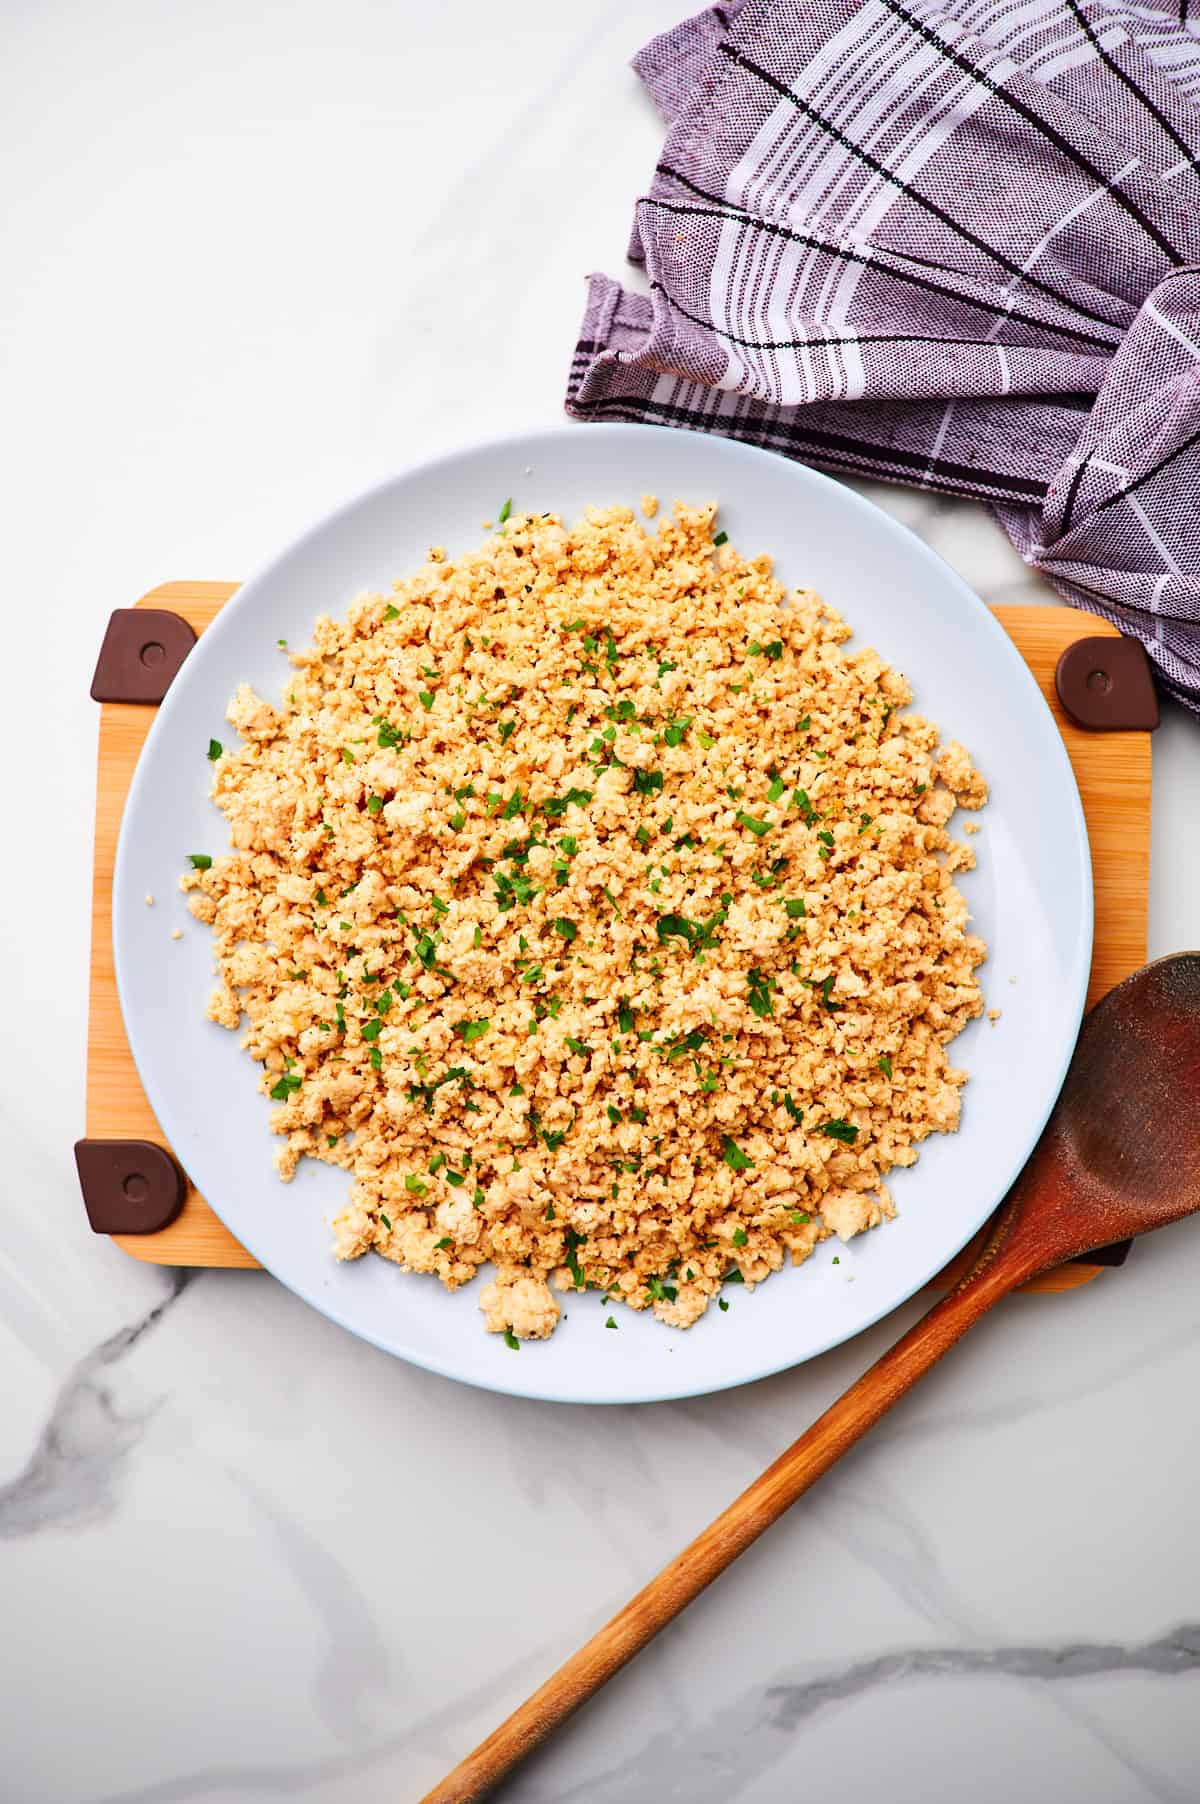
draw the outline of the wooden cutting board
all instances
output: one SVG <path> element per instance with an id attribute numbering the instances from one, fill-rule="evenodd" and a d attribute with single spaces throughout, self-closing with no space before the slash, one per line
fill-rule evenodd
<path id="1" fill-rule="evenodd" d="M 1151 769 L 1148 732 L 1090 733 L 1075 727 L 1063 714 L 1054 691 L 1054 670 L 1062 649 L 1079 637 L 1114 633 L 1104 622 L 1073 610 L 1039 606 L 1011 606 L 993 610 L 1032 669 L 1060 727 L 1078 781 L 1089 828 L 1095 885 L 1095 940 L 1088 1004 L 1146 961 Z M 89 1139 L 142 1139 L 167 1144 L 143 1091 L 126 1038 L 116 990 L 111 937 L 111 890 L 119 825 L 129 784 L 155 710 L 148 706 L 108 703 L 102 706 L 99 738 L 85 1133 Z M 149 1262 L 185 1266 L 253 1267 L 257 1264 L 190 1185 L 183 1209 L 169 1226 L 154 1234 L 113 1236 L 129 1254 Z M 174 582 L 151 591 L 136 605 L 175 611 L 201 633 L 239 586 L 228 582 Z M 1035 1282 L 1031 1289 L 1058 1292 L 1088 1281 L 1103 1267 L 1077 1262 Z M 936 1281 L 944 1286 L 972 1255 L 969 1247 Z"/>

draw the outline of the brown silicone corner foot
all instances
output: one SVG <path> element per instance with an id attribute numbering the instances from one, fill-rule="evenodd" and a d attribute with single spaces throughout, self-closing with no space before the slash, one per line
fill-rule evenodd
<path id="1" fill-rule="evenodd" d="M 190 623 L 171 611 L 143 608 L 116 609 L 110 618 L 95 669 L 90 692 L 95 701 L 156 705 L 161 702 L 177 672 L 196 642 L 196 634 Z"/>
<path id="2" fill-rule="evenodd" d="M 1063 651 L 1056 668 L 1055 684 L 1060 704 L 1076 724 L 1089 730 L 1152 731 L 1159 725 L 1159 712 L 1149 660 L 1141 643 L 1129 637 L 1089 636 L 1074 642 Z"/>
<path id="3" fill-rule="evenodd" d="M 1109 1267 L 1119 1267 L 1125 1263 L 1133 1244 L 1132 1240 L 1124 1240 L 1092 1251 L 1081 1256 L 1074 1262 Z"/>
<path id="4" fill-rule="evenodd" d="M 84 1202 L 93 1232 L 108 1234 L 150 1234 L 167 1226 L 179 1214 L 186 1192 L 186 1180 L 170 1154 L 158 1144 L 139 1140 L 81 1140 L 75 1144 L 75 1158 Z"/>

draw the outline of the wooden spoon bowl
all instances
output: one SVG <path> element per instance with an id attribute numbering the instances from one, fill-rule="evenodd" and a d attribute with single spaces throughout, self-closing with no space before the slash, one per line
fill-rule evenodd
<path id="1" fill-rule="evenodd" d="M 423 1804 L 473 1804 L 684 1608 L 884 1414 L 996 1301 L 1034 1276 L 1081 1253 L 1164 1226 L 1200 1210 L 1200 953 L 1181 953 L 1148 965 L 1111 991 L 1086 1017 L 1063 1088 L 1038 1144 L 997 1215 L 975 1263 L 955 1287 L 811 1426 L 780 1458 L 431 1792 Z"/>
<path id="2" fill-rule="evenodd" d="M 999 1215 L 978 1262 L 959 1288 L 969 1285 L 985 1261 L 1001 1261 L 1006 1274 L 1018 1258 L 1033 1260 L 1028 1276 L 1096 1247 L 1164 1226 L 1200 1208 L 1200 953 L 1180 953 L 1149 964 L 1112 990 L 1085 1018 L 1065 1083 L 1044 1131 Z"/>

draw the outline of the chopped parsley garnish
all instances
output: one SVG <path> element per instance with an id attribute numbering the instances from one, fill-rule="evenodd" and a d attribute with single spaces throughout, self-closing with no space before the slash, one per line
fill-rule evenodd
<path id="1" fill-rule="evenodd" d="M 858 1127 L 840 1118 L 836 1118 L 820 1125 L 817 1131 L 823 1135 L 849 1145 L 855 1143 L 859 1131 Z"/>
<path id="2" fill-rule="evenodd" d="M 497 520 L 500 525 L 505 524 L 510 517 L 512 509 L 512 498 L 508 497 L 503 503 L 498 513 Z"/>
<path id="3" fill-rule="evenodd" d="M 434 700 L 433 694 L 427 690 L 422 689 L 418 693 L 418 699 L 422 707 L 426 711 L 431 710 Z"/>
<path id="4" fill-rule="evenodd" d="M 893 1067 L 890 1055 L 881 1055 L 877 1060 L 877 1066 L 889 1080 L 893 1077 Z"/>
<path id="5" fill-rule="evenodd" d="M 380 813 L 384 805 L 383 798 L 375 793 L 367 800 L 367 809 L 372 815 L 376 815 Z"/>
<path id="6" fill-rule="evenodd" d="M 566 1248 L 565 1253 L 565 1262 L 571 1273 L 576 1289 L 583 1290 L 586 1285 L 585 1275 L 578 1259 L 576 1249 L 587 1237 L 578 1233 L 573 1228 L 568 1228 L 565 1233 Z"/>
<path id="7" fill-rule="evenodd" d="M 382 1052 L 378 1046 L 371 1046 L 369 1053 L 369 1060 L 374 1070 L 379 1071 L 382 1069 Z"/>
<path id="8" fill-rule="evenodd" d="M 692 717 L 672 721 L 666 727 L 663 734 L 664 742 L 671 747 L 678 747 L 682 742 L 692 724 Z"/>
<path id="9" fill-rule="evenodd" d="M 418 1177 L 411 1173 L 405 1175 L 404 1182 L 406 1191 L 415 1195 L 423 1195 L 427 1194 L 428 1186 Z"/>
<path id="10" fill-rule="evenodd" d="M 741 1149 L 730 1136 L 725 1136 L 722 1155 L 723 1162 L 736 1172 L 754 1168 L 756 1162 Z"/>
<path id="11" fill-rule="evenodd" d="M 507 1347 L 512 1350 L 520 1350 L 521 1343 L 511 1329 L 505 1329 L 503 1336 L 504 1342 Z"/>
<path id="12" fill-rule="evenodd" d="M 449 1237 L 443 1237 L 434 1243 L 434 1250 L 441 1250 L 451 1245 L 451 1241 Z"/>
<path id="13" fill-rule="evenodd" d="M 620 1033 L 625 1034 L 632 1032 L 634 1028 L 635 1015 L 626 998 L 622 997 L 618 999 L 618 1026 Z"/>
<path id="14" fill-rule="evenodd" d="M 728 542 L 728 533 L 723 530 L 714 536 L 713 543 L 714 547 L 718 547 L 722 546 Z"/>
<path id="15" fill-rule="evenodd" d="M 756 968 L 752 968 L 747 975 L 747 998 L 750 1009 L 757 1017 L 766 1018 L 773 1016 L 774 1010 L 770 992 L 774 986 L 773 980 L 763 974 Z"/>
<path id="16" fill-rule="evenodd" d="M 223 749 L 222 743 L 214 738 L 210 738 L 208 746 L 207 758 L 211 761 L 216 761 L 222 755 Z"/>
<path id="17" fill-rule="evenodd" d="M 636 794 L 649 795 L 662 790 L 664 779 L 662 770 L 647 770 L 635 769 L 633 779 L 633 788 Z"/>
<path id="18" fill-rule="evenodd" d="M 804 898 L 790 898 L 784 900 L 785 911 L 789 918 L 797 919 L 806 918 L 806 906 Z"/>
<path id="19" fill-rule="evenodd" d="M 768 803 L 773 803 L 779 800 L 783 794 L 786 786 L 782 778 L 777 776 L 772 781 L 767 796 Z"/>
<path id="20" fill-rule="evenodd" d="M 718 1307 L 723 1312 L 727 1311 L 729 1307 L 729 1304 L 727 1300 L 723 1298 L 718 1298 Z"/>
<path id="21" fill-rule="evenodd" d="M 785 1093 L 783 1100 L 783 1105 L 789 1117 L 798 1124 L 803 1122 L 804 1110 L 795 1103 L 790 1093 Z"/>
<path id="22" fill-rule="evenodd" d="M 567 942 L 575 941 L 578 933 L 578 927 L 575 921 L 567 917 L 557 917 L 553 923 L 554 932 Z"/>
<path id="23" fill-rule="evenodd" d="M 611 1315 L 605 1320 L 605 1328 L 607 1329 L 616 1330 L 619 1326 Z"/>
<path id="24" fill-rule="evenodd" d="M 356 761 L 354 753 L 347 747 L 341 747 L 341 757 L 344 763 L 348 765 L 354 765 Z"/>
<path id="25" fill-rule="evenodd" d="M 490 1018 L 483 1018 L 475 1021 L 461 1020 L 453 1025 L 453 1030 L 462 1040 L 465 1045 L 469 1045 L 482 1038 L 490 1028 Z"/>
<path id="26" fill-rule="evenodd" d="M 575 1056 L 590 1056 L 593 1050 L 591 1046 L 568 1033 L 565 1037 L 565 1043 Z"/>
<path id="27" fill-rule="evenodd" d="M 732 1238 L 732 1242 L 735 1247 L 742 1247 L 746 1245 L 748 1241 L 748 1235 L 745 1229 L 739 1227 L 734 1230 Z"/>
<path id="28" fill-rule="evenodd" d="M 211 856 L 206 854 L 190 854 L 188 858 L 194 869 L 202 871 L 207 870 L 211 867 L 213 861 Z"/>
<path id="29" fill-rule="evenodd" d="M 743 811 L 739 811 L 735 817 L 738 824 L 748 829 L 757 837 L 761 837 L 767 834 L 771 829 L 771 823 L 752 816 Z"/>
<path id="30" fill-rule="evenodd" d="M 281 1075 L 270 1091 L 271 1098 L 278 1102 L 284 1103 L 297 1091 L 301 1088 L 302 1079 L 289 1071 Z"/>
<path id="31" fill-rule="evenodd" d="M 571 805 L 583 806 L 593 801 L 593 791 L 572 787 L 565 796 L 548 798 L 541 805 L 541 811 L 549 818 L 555 819 L 563 816 Z"/>
<path id="32" fill-rule="evenodd" d="M 744 1278 L 742 1272 L 736 1266 L 723 1276 L 723 1283 L 744 1283 Z"/>
<path id="33" fill-rule="evenodd" d="M 677 1297 L 677 1288 L 656 1275 L 652 1275 L 647 1280 L 646 1299 L 655 1302 L 665 1301 L 673 1303 Z"/>
<path id="34" fill-rule="evenodd" d="M 716 945 L 716 932 L 726 919 L 725 910 L 721 909 L 705 922 L 698 922 L 677 913 L 668 913 L 657 918 L 656 931 L 660 943 L 665 944 L 670 937 L 682 937 L 696 955 Z"/>

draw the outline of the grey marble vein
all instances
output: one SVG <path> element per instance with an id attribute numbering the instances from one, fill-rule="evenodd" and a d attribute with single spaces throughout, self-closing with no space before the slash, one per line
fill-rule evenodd
<path id="1" fill-rule="evenodd" d="M 601 1775 L 592 1775 L 565 1789 L 552 1775 L 545 1755 L 495 1793 L 497 1804 L 628 1804 L 640 1798 L 685 1799 L 691 1804 L 727 1804 L 783 1759 L 806 1724 L 819 1713 L 858 1698 L 880 1686 L 950 1678 L 1007 1678 L 1042 1683 L 1126 1674 L 1170 1677 L 1200 1672 L 1200 1623 L 1187 1623 L 1145 1643 L 1016 1644 L 977 1648 L 932 1645 L 900 1650 L 814 1672 L 806 1670 L 740 1694 L 701 1727 L 691 1722 L 660 1734 Z M 1195 1793 L 1148 1771 L 1143 1764 L 1128 1762 L 1147 1796 L 1169 1804 L 1194 1804 Z"/>
<path id="2" fill-rule="evenodd" d="M 786 1757 L 807 1723 L 821 1712 L 849 1703 L 881 1686 L 941 1679 L 1004 1678 L 1040 1684 L 1120 1675 L 1178 1677 L 1200 1673 L 1200 1623 L 1184 1623 L 1147 1642 L 1014 1643 L 978 1648 L 931 1645 L 899 1650 L 817 1671 L 805 1669 L 740 1693 L 701 1725 L 683 1718 L 608 1769 L 564 1787 L 561 1777 L 562 1742 L 554 1742 L 493 1794 L 497 1804 L 638 1804 L 646 1798 L 687 1800 L 687 1804 L 727 1804 Z M 511 1693 L 512 1672 L 411 1729 L 345 1755 L 300 1761 L 219 1765 L 105 1796 L 95 1804 L 198 1804 L 204 1799 L 237 1800 L 303 1795 L 394 1761 L 416 1746 L 443 1742 L 448 1728 L 458 1745 L 463 1722 L 471 1722 L 489 1692 Z M 1111 1750 L 1138 1779 L 1145 1797 L 1166 1804 L 1194 1804 L 1194 1792 Z M 409 1792 L 397 1793 L 394 1804 L 408 1804 Z M 460 1744 L 447 1763 L 467 1750 Z"/>
<path id="3" fill-rule="evenodd" d="M 171 1269 L 167 1294 L 138 1320 L 118 1330 L 74 1365 L 57 1395 L 39 1440 L 23 1470 L 0 1488 L 0 1538 L 16 1538 L 49 1529 L 77 1529 L 107 1518 L 115 1507 L 119 1472 L 155 1405 L 137 1411 L 119 1410 L 105 1376 L 159 1323 L 194 1277 L 193 1272 Z"/>
<path id="4" fill-rule="evenodd" d="M 309 1602 L 325 1636 L 313 1687 L 315 1709 L 340 1738 L 353 1743 L 367 1732 L 365 1701 L 369 1694 L 384 1692 L 395 1679 L 393 1656 L 378 1627 L 369 1602 L 347 1566 L 293 1515 L 286 1512 L 248 1475 L 225 1466 L 226 1474 L 269 1525 L 280 1557 Z"/>

